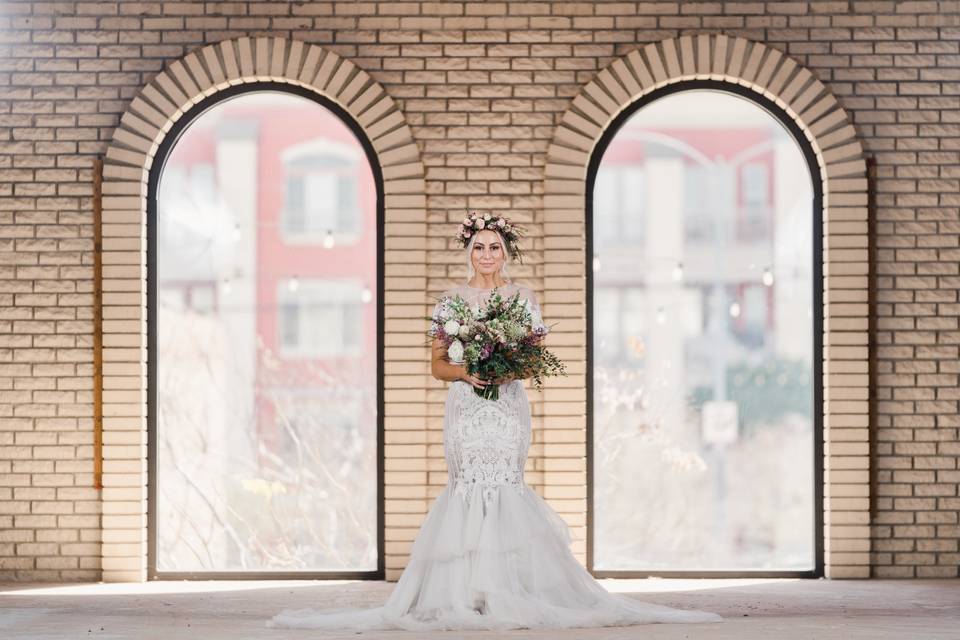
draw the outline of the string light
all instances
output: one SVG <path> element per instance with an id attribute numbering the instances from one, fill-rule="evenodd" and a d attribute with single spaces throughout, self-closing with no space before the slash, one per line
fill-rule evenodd
<path id="1" fill-rule="evenodd" d="M 293 275 L 288 281 L 287 287 L 290 292 L 296 292 L 299 287 L 299 281 L 297 276 Z"/>
<path id="2" fill-rule="evenodd" d="M 323 240 L 323 247 L 330 250 L 334 245 L 334 237 L 332 231 L 328 229 L 325 236 Z"/>
<path id="3" fill-rule="evenodd" d="M 683 266 L 681 262 L 677 262 L 677 264 L 674 268 L 672 274 L 673 280 L 678 282 L 682 280 L 684 275 Z"/>
<path id="4" fill-rule="evenodd" d="M 774 281 L 774 277 L 770 267 L 765 267 L 762 274 L 762 281 L 764 285 L 768 287 L 772 286 Z"/>

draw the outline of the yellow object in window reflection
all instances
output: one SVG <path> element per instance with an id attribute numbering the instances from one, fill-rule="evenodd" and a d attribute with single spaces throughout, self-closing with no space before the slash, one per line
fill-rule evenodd
<path id="1" fill-rule="evenodd" d="M 627 342 L 628 346 L 632 351 L 635 354 L 639 357 L 643 356 L 645 352 L 645 344 L 643 338 L 639 338 L 635 336 L 627 336 Z"/>

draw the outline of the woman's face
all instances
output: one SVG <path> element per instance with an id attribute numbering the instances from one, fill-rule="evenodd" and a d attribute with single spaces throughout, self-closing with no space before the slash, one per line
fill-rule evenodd
<path id="1" fill-rule="evenodd" d="M 489 275 L 496 274 L 501 268 L 505 261 L 505 249 L 498 233 L 487 229 L 483 229 L 476 233 L 471 256 L 471 262 L 475 271 L 480 274 Z"/>

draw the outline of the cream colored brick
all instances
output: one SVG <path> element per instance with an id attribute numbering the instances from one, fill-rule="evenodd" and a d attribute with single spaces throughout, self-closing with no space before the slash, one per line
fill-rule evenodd
<path id="1" fill-rule="evenodd" d="M 500 115 L 461 111 L 489 75 L 425 73 L 452 82 L 433 84 L 391 70 L 390 63 L 422 61 L 411 51 L 350 57 L 351 46 L 331 50 L 262 34 L 205 46 L 210 33 L 184 46 L 183 62 L 151 53 L 163 71 L 147 87 L 117 86 L 130 108 L 107 101 L 97 123 L 122 122 L 106 150 L 75 150 L 89 124 L 56 131 L 57 141 L 7 145 L 0 155 L 12 167 L 22 166 L 21 158 L 79 168 L 80 177 L 41 179 L 30 200 L 7 198 L 18 211 L 10 217 L 0 208 L 0 225 L 19 238 L 33 237 L 32 225 L 52 225 L 89 216 L 89 200 L 74 199 L 79 184 L 87 188 L 88 155 L 105 155 L 104 263 L 113 277 L 104 282 L 106 419 L 108 453 L 135 458 L 104 460 L 109 480 L 102 499 L 123 511 L 142 503 L 147 485 L 141 443 L 145 441 L 144 369 L 146 345 L 137 326 L 144 321 L 146 236 L 143 220 L 147 156 L 194 99 L 259 76 L 331 88 L 374 141 L 386 181 L 386 286 L 405 295 L 387 300 L 387 461 L 424 461 L 414 476 L 389 475 L 385 491 L 393 514 L 419 513 L 445 480 L 439 427 L 446 387 L 429 379 L 423 348 L 416 348 L 417 318 L 428 301 L 422 293 L 459 277 L 462 267 L 437 239 L 460 209 L 470 206 L 502 208 L 532 220 L 534 249 L 523 273 L 541 294 L 547 316 L 561 322 L 550 343 L 571 363 L 575 376 L 549 381 L 543 393 L 531 392 L 536 432 L 529 477 L 545 493 L 574 487 L 585 470 L 585 378 L 583 201 L 585 170 L 602 124 L 642 93 L 695 73 L 772 94 L 795 114 L 826 170 L 825 249 L 825 416 L 828 576 L 869 577 L 869 511 L 863 502 L 873 481 L 887 482 L 864 461 L 871 431 L 914 416 L 931 424 L 894 425 L 924 442 L 955 432 L 954 399 L 922 404 L 923 395 L 948 389 L 929 376 L 950 374 L 956 355 L 949 322 L 958 315 L 954 299 L 937 299 L 955 289 L 951 272 L 958 230 L 950 221 L 955 195 L 949 172 L 957 159 L 942 142 L 951 105 L 941 81 L 901 82 L 901 95 L 861 98 L 872 85 L 847 77 L 839 101 L 823 81 L 848 70 L 816 55 L 807 70 L 787 47 L 688 29 L 681 38 L 658 43 L 639 41 L 605 68 L 575 53 L 579 74 L 538 73 L 534 84 L 496 85 L 498 104 L 513 105 L 510 125 L 469 127 L 439 120 Z M 0 281 L 30 283 L 30 287 L 11 293 L 8 324 L 0 317 L 0 332 L 38 336 L 37 328 L 49 326 L 54 339 L 89 338 L 88 315 L 37 324 L 25 305 L 46 296 L 33 282 L 72 282 L 77 293 L 89 292 L 92 253 L 58 238 L 60 253 L 78 251 L 72 272 L 52 249 L 19 250 L 0 266 Z M 104 551 L 104 580 L 144 580 L 145 524 L 139 514 L 105 514 L 104 543 L 133 546 Z M 73 352 L 79 343 L 46 342 L 42 347 L 56 356 L 43 375 L 59 381 L 49 389 L 67 395 L 91 388 L 69 382 L 86 375 Z M 450 177 L 425 180 L 422 153 L 432 170 L 480 167 L 493 175 L 471 195 L 447 193 Z M 101 534 L 98 514 L 17 515 L 17 525 L 44 532 L 63 525 Z M 931 141 L 930 149 L 905 149 L 897 131 L 874 120 L 879 116 L 904 124 L 918 112 L 938 121 L 916 140 Z M 415 526 L 387 526 L 387 577 L 395 580 L 406 561 Z M 935 370 L 907 372 L 905 383 L 875 382 L 880 406 L 871 407 L 869 356 L 890 369 L 912 362 L 933 364 Z M 905 318 L 898 305 L 935 305 L 941 327 L 920 322 L 908 332 L 884 323 Z M 50 575 L 76 568 L 99 567 L 100 556 L 42 556 Z M 579 527 L 577 553 L 583 553 L 585 499 L 562 503 L 565 517 Z M 57 105 L 75 101 L 77 86 L 64 76 L 62 86 L 44 87 L 46 100 Z M 613 16 L 578 21 L 570 33 L 588 39 Z M 89 473 L 51 470 L 50 481 L 61 475 L 71 491 L 88 485 Z M 860 134 L 878 157 L 878 177 L 868 185 Z M 59 310 L 88 312 L 89 299 L 59 295 Z M 470 45 L 469 56 L 482 66 L 501 44 Z M 904 248 L 934 248 L 934 258 L 916 261 L 895 253 Z M 791 41 L 816 45 L 806 25 L 791 25 Z M 802 8 L 804 3 L 765 7 L 772 18 Z M 866 189 L 875 184 L 881 207 L 868 213 Z M 28 434 L 56 416 L 26 416 Z M 84 510 L 92 502 L 85 496 L 68 494 L 62 500 Z M 67 418 L 72 429 L 90 429 L 87 415 Z M 524 193 L 492 194 L 491 187 L 516 184 Z M 856 61 L 873 75 L 888 72 L 881 63 Z M 929 555 L 900 555 L 896 559 L 919 566 Z M 0 365 L 18 379 L 40 372 Z M 868 332 L 869 304 L 875 305 L 879 326 Z M 14 116 L 29 109 L 15 96 L 10 101 Z M 931 286 L 904 284 L 917 275 L 929 277 Z M 45 489 L 22 484 L 10 473 L 8 488 Z M 428 24 L 429 18 L 412 15 L 407 28 Z M 931 458 L 917 452 L 908 456 L 911 467 Z M 886 47 L 882 34 L 859 47 Z M 562 55 L 545 47 L 540 59 L 551 61 Z M 581 394 L 576 402 L 555 402 L 567 393 Z M 116 515 L 138 518 L 118 529 Z M 874 232 L 875 255 L 868 252 L 867 233 Z M 39 257 L 56 259 L 57 265 L 37 265 Z M 26 189 L 21 178 L 7 192 Z M 917 530 L 900 532 L 922 539 Z"/>

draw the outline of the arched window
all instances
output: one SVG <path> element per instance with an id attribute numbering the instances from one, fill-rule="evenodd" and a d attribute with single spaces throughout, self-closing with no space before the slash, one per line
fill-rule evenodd
<path id="1" fill-rule="evenodd" d="M 753 574 L 811 575 L 817 564 L 817 483 L 822 480 L 816 442 L 821 430 L 817 391 L 821 340 L 817 329 L 820 217 L 819 179 L 809 150 L 768 105 L 705 81 L 667 86 L 620 115 L 596 148 L 588 178 L 589 321 L 588 428 L 590 443 L 588 564 L 596 575 Z"/>
<path id="2" fill-rule="evenodd" d="M 185 115 L 166 139 L 151 173 L 149 236 L 150 428 L 150 577 L 281 577 L 383 577 L 381 312 L 382 180 L 372 150 L 353 122 L 339 108 L 316 95 L 290 86 L 244 85 L 214 95 Z"/>

